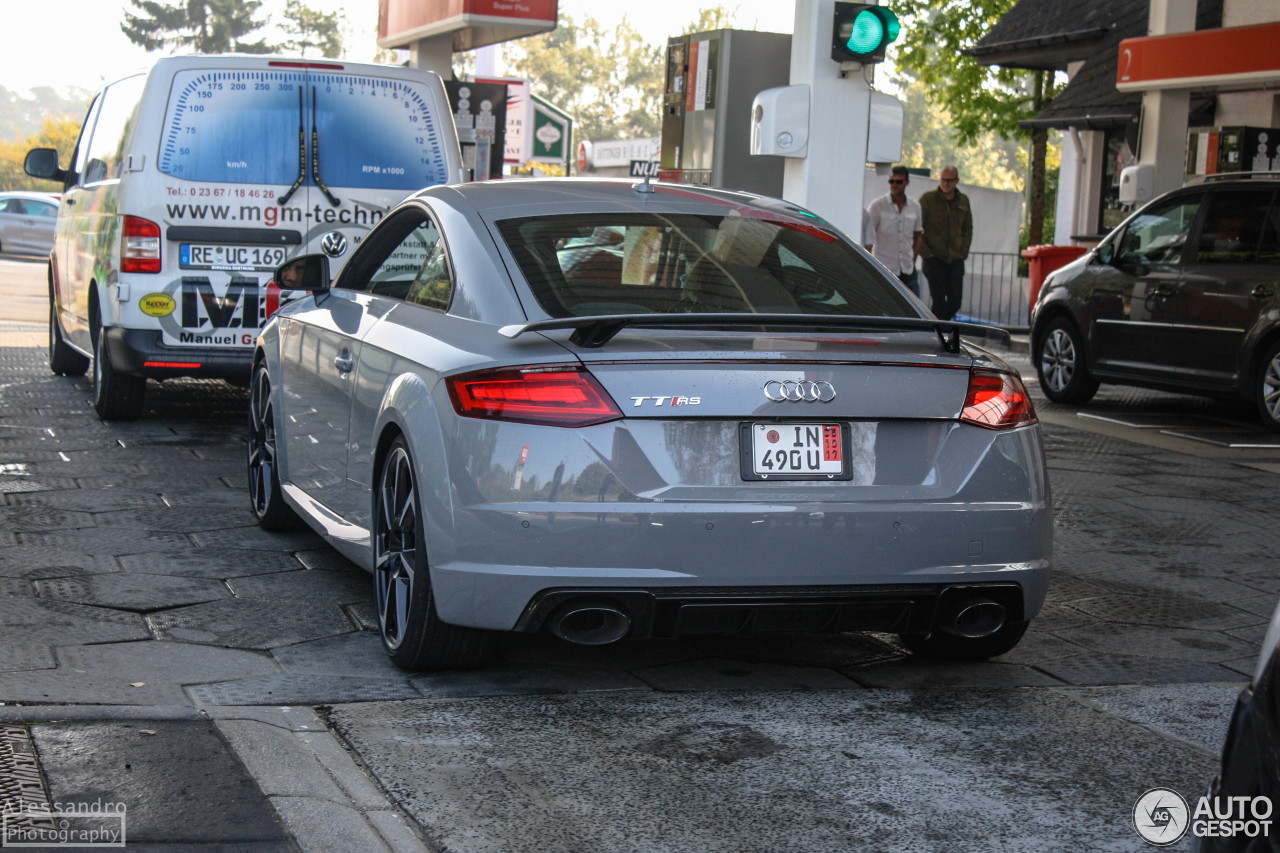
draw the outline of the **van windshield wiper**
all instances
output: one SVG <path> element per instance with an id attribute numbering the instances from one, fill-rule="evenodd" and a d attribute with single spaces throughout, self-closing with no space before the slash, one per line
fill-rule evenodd
<path id="1" fill-rule="evenodd" d="M 524 333 L 563 329 L 574 329 L 569 341 L 576 345 L 591 348 L 602 347 L 625 327 L 653 328 L 690 327 L 696 328 L 751 327 L 852 328 L 934 331 L 945 350 L 952 353 L 960 352 L 960 334 L 994 340 L 1006 346 L 1012 341 L 1009 332 L 1001 328 L 966 322 L 946 321 L 926 318 L 847 315 L 812 315 L 735 312 L 731 313 L 703 313 L 604 315 L 560 318 L 503 326 L 499 332 L 512 339 Z"/>
<path id="2" fill-rule="evenodd" d="M 283 206 L 306 179 L 306 152 L 305 129 L 303 112 L 304 106 L 302 86 L 299 86 L 298 95 L 298 117 L 299 121 L 298 132 L 299 149 L 298 162 L 299 171 L 296 179 L 292 186 L 282 195 L 277 200 L 277 205 Z"/>
<path id="3" fill-rule="evenodd" d="M 316 184 L 328 199 L 332 206 L 337 206 L 341 203 L 326 186 L 320 176 L 320 166 L 318 132 L 316 120 L 316 87 L 312 86 L 312 176 Z"/>

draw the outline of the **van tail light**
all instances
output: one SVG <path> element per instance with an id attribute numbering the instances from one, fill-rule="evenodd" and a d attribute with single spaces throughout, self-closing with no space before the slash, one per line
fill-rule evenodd
<path id="1" fill-rule="evenodd" d="M 161 269 L 161 239 L 159 226 L 155 223 L 135 216 L 124 215 L 123 222 L 120 271 L 127 273 L 159 273 Z"/>
<path id="2" fill-rule="evenodd" d="M 449 377 L 446 384 L 455 409 L 460 416 L 566 427 L 582 427 L 621 418 L 622 413 L 608 394 L 590 373 L 575 366 L 509 368 L 482 371 Z"/>
<path id="3" fill-rule="evenodd" d="M 984 370 L 972 370 L 970 376 L 969 388 L 960 421 L 991 429 L 1008 429 L 1036 423 L 1037 419 L 1030 399 L 1025 388 L 1019 378 L 1013 374 Z"/>

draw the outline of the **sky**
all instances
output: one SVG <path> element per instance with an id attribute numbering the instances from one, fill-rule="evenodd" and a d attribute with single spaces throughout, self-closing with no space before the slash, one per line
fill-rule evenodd
<path id="1" fill-rule="evenodd" d="M 104 82 L 148 63 L 148 53 L 129 42 L 120 29 L 124 9 L 133 7 L 124 0 L 5 0 L 4 23 L 8 35 L 0 55 L 0 85 L 24 95 L 35 86 L 49 85 L 64 94 L 71 86 L 93 91 Z M 616 26 L 624 16 L 651 43 L 662 44 L 695 18 L 699 4 L 681 0 L 643 0 L 634 4 L 599 0 L 559 0 L 559 9 L 578 19 L 590 15 L 607 26 Z M 306 0 L 306 4 L 324 13 L 344 9 L 348 25 L 347 58 L 353 61 L 370 61 L 376 49 L 377 0 Z M 734 14 L 737 25 L 777 32 L 793 32 L 794 0 L 704 0 L 707 6 L 721 5 Z M 284 9 L 284 0 L 265 0 L 264 9 L 277 15 Z"/>

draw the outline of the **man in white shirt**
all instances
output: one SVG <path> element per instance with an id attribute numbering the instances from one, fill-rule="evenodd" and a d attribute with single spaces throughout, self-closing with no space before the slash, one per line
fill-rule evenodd
<path id="1" fill-rule="evenodd" d="M 909 170 L 903 166 L 893 166 L 889 180 L 890 193 L 873 200 L 867 210 L 865 232 L 869 232 L 872 242 L 867 247 L 875 258 L 895 274 L 912 291 L 918 293 L 916 263 L 922 244 L 922 215 L 919 203 L 907 198 L 905 192 L 909 179 Z"/>

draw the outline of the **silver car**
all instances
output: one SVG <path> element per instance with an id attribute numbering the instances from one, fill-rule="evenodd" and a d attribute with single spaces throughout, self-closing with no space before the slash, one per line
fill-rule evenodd
<path id="1" fill-rule="evenodd" d="M 30 192 L 0 192 L 0 252 L 8 254 L 20 254 L 48 256 L 53 248 L 56 218 L 60 199 L 55 194 Z"/>
<path id="2" fill-rule="evenodd" d="M 1052 551 L 1049 492 L 1039 426 L 1022 382 L 1007 363 L 959 337 L 1003 333 L 935 318 L 864 251 L 818 217 L 779 200 L 679 185 L 562 180 L 479 183 L 428 189 L 402 202 L 372 230 L 331 286 L 325 255 L 307 255 L 276 272 L 281 288 L 311 290 L 278 310 L 259 338 L 252 379 L 247 462 L 252 506 L 263 527 L 281 529 L 301 518 L 345 555 L 371 571 L 383 646 L 407 670 L 474 666 L 487 659 L 496 632 L 548 632 L 577 643 L 708 634 L 863 631 L 896 632 L 918 655 L 982 660 L 1016 645 L 1044 600 Z"/>

